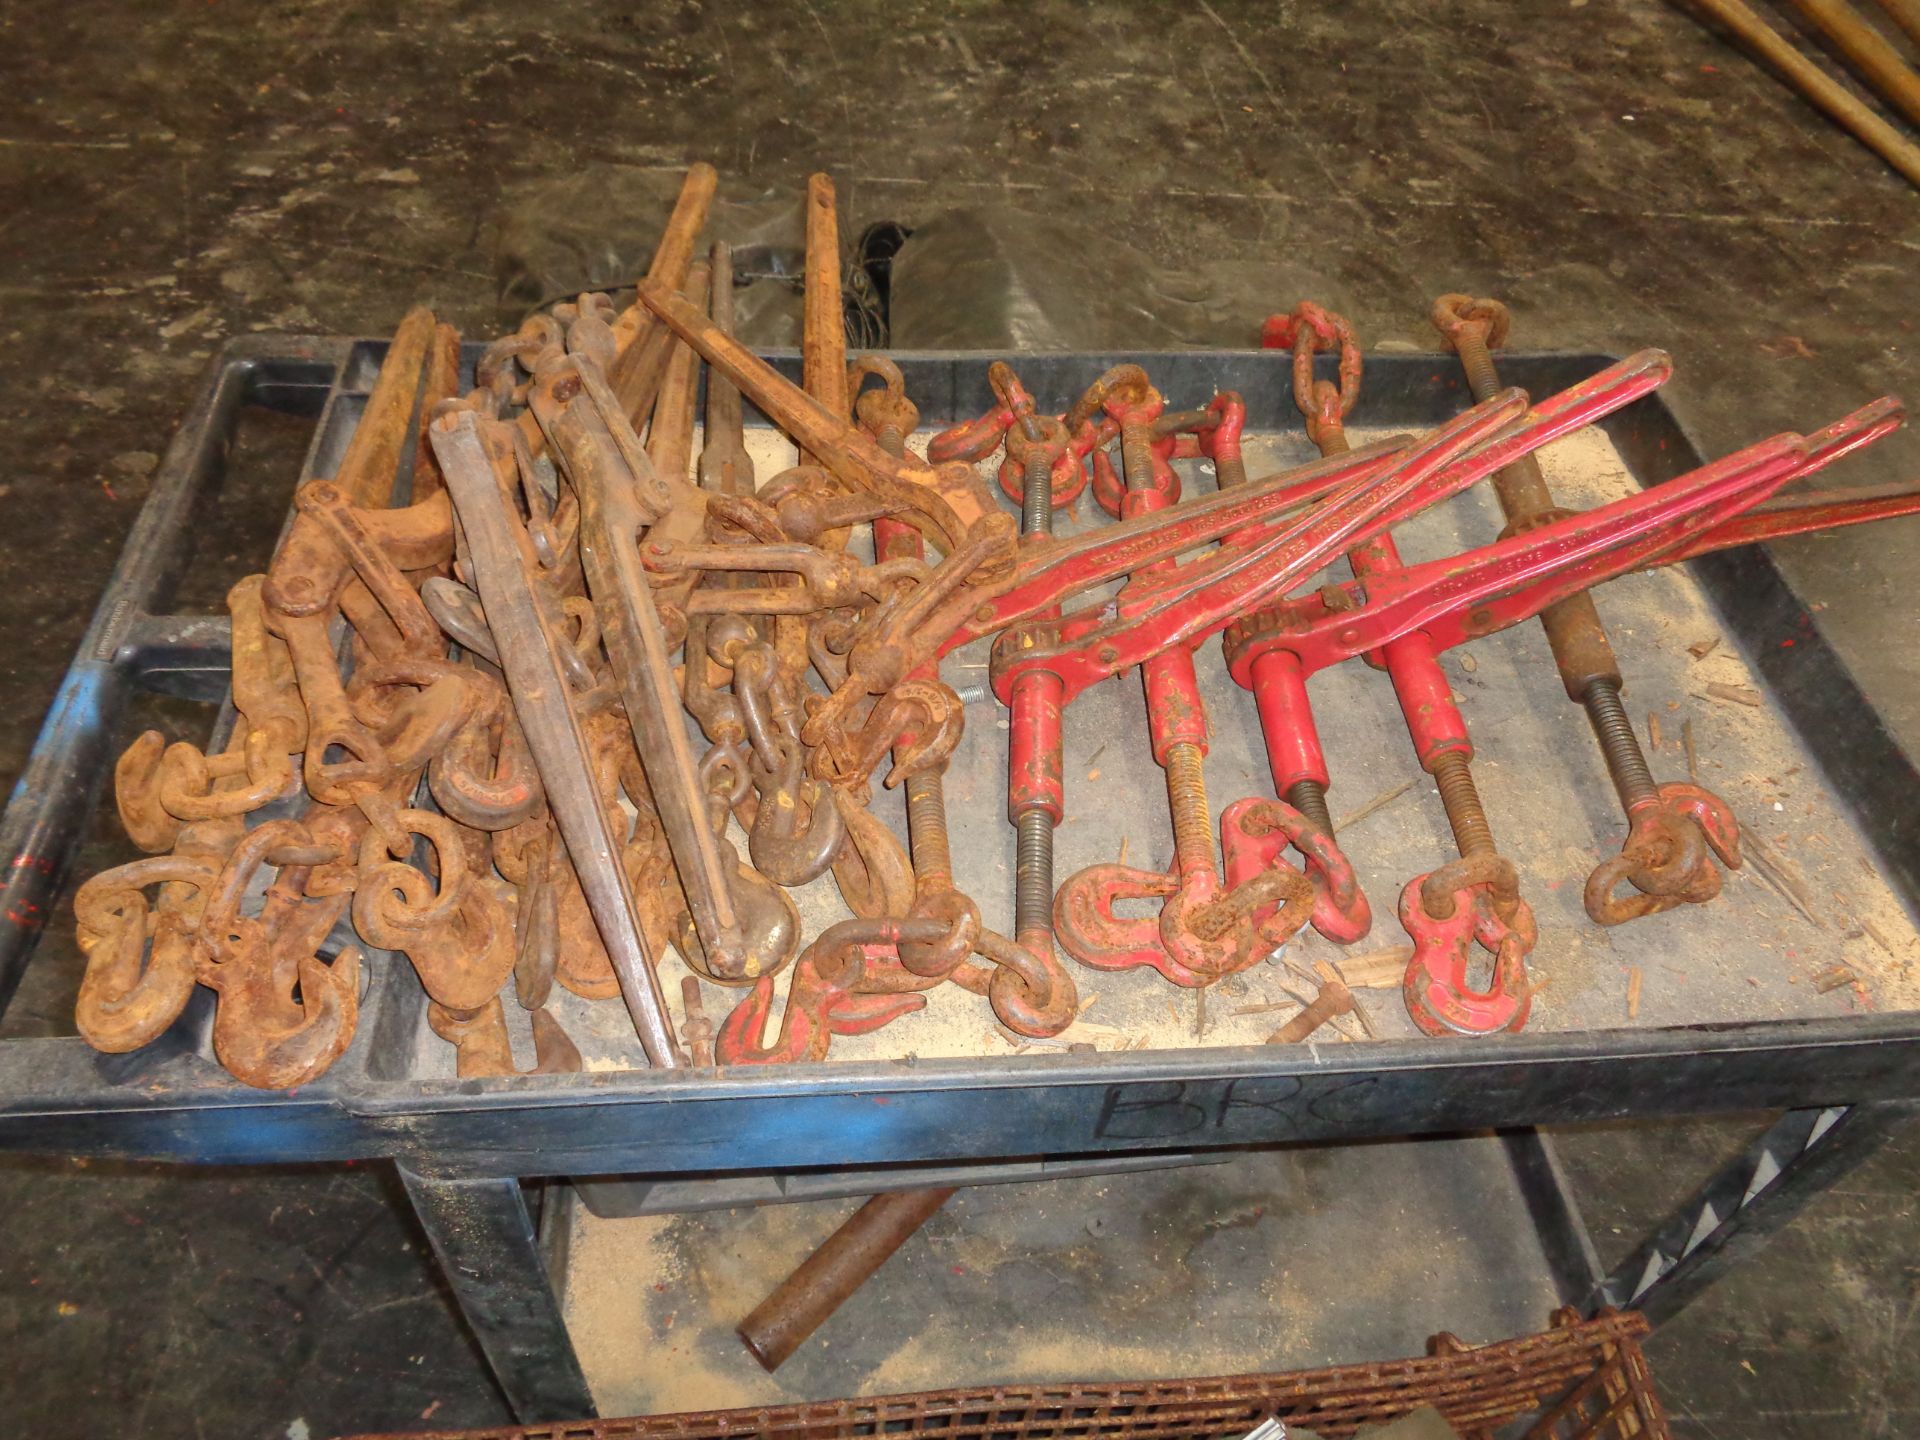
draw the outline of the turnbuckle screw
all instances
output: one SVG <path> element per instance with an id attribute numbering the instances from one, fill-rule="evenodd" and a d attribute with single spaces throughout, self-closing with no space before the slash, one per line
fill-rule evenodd
<path id="1" fill-rule="evenodd" d="M 1622 701 L 1618 682 L 1608 676 L 1591 679 L 1580 698 L 1597 738 L 1619 798 L 1629 813 L 1636 804 L 1657 796 L 1658 789 Z M 1453 331 L 1451 338 L 1476 401 L 1483 401 L 1498 393 L 1501 384 L 1482 328 L 1467 324 Z"/>
<path id="2" fill-rule="evenodd" d="M 1636 805 L 1657 798 L 1659 791 L 1622 700 L 1619 685 L 1608 677 L 1598 677 L 1591 681 L 1582 695 L 1582 703 L 1597 738 L 1614 785 L 1624 807 L 1631 812 Z"/>
<path id="3" fill-rule="evenodd" d="M 1016 822 L 1015 934 L 1023 937 L 1050 927 L 1054 894 L 1054 823 L 1047 810 L 1037 807 L 1019 813 Z M 1037 442 L 1027 450 L 1023 475 L 1022 534 L 1049 536 L 1053 530 L 1051 450 Z M 1039 427 L 1029 424 L 1027 434 Z"/>
<path id="4" fill-rule="evenodd" d="M 1490 351 L 1483 335 L 1474 328 L 1462 328 L 1452 337 L 1468 381 L 1470 391 L 1477 402 L 1486 400 L 1498 392 L 1500 385 Z"/>
<path id="5" fill-rule="evenodd" d="M 1053 513 L 1051 476 L 1053 453 L 1049 447 L 1037 444 L 1028 452 L 1023 479 L 1022 534 L 1051 535 L 1053 527 L 1052 518 Z"/>
<path id="6" fill-rule="evenodd" d="M 942 775 L 937 771 L 926 771 L 909 776 L 906 785 L 906 797 L 909 834 L 916 878 L 923 890 L 943 890 L 952 888 L 952 862 Z"/>
<path id="7" fill-rule="evenodd" d="M 1333 834 L 1333 825 L 1326 798 L 1326 787 L 1316 780 L 1302 779 L 1295 782 L 1287 789 L 1285 797 L 1289 804 L 1319 830 L 1328 835 Z"/>
<path id="8" fill-rule="evenodd" d="M 1026 935 L 1038 928 L 1050 926 L 1054 891 L 1054 831 L 1051 817 L 1045 810 L 1036 808 L 1021 812 L 1017 821 L 1015 916 L 1015 935 Z"/>
<path id="9" fill-rule="evenodd" d="M 1497 853 L 1490 825 L 1473 779 L 1470 763 L 1464 752 L 1446 751 L 1434 758 L 1430 771 L 1436 783 L 1460 853 L 1464 857 Z"/>
<path id="10" fill-rule="evenodd" d="M 1178 742 L 1169 747 L 1165 763 L 1177 868 L 1182 875 L 1213 866 L 1213 843 L 1202 752 L 1193 742 Z"/>

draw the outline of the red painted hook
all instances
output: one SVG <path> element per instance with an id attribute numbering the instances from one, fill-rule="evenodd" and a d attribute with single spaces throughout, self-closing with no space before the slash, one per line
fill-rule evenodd
<path id="1" fill-rule="evenodd" d="M 1532 995 L 1524 963 L 1537 941 L 1537 927 L 1530 907 L 1518 896 L 1517 877 L 1511 863 L 1500 857 L 1482 855 L 1456 861 L 1410 881 L 1400 897 L 1399 916 L 1415 947 L 1403 980 L 1403 994 L 1415 1026 L 1430 1036 L 1486 1034 L 1523 1028 L 1529 1013 Z M 1467 978 L 1474 943 L 1495 955 L 1491 983 L 1485 991 L 1472 988 Z"/>
<path id="2" fill-rule="evenodd" d="M 1226 882 L 1233 889 L 1276 865 L 1284 865 L 1280 853 L 1290 846 L 1301 855 L 1315 892 L 1311 923 L 1322 935 L 1338 944 L 1354 943 L 1371 931 L 1372 913 L 1352 865 L 1332 835 L 1322 831 L 1297 810 L 1279 800 L 1250 797 L 1231 804 L 1221 815 L 1220 832 Z"/>

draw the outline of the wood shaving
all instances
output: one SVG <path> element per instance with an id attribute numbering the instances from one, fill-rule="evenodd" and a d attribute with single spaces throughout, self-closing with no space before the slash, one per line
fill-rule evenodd
<path id="1" fill-rule="evenodd" d="M 1747 830 L 1742 836 L 1744 850 L 1764 878 L 1772 882 L 1774 886 L 1806 920 L 1817 928 L 1827 928 L 1814 907 L 1811 891 L 1795 864 L 1771 849 L 1757 833 Z"/>
<path id="2" fill-rule="evenodd" d="M 1359 822 L 1392 804 L 1413 789 L 1418 782 L 1413 779 L 1379 794 L 1371 801 L 1336 821 L 1333 827 L 1336 833 L 1343 832 Z"/>
<path id="3" fill-rule="evenodd" d="M 1760 709 L 1763 704 L 1763 697 L 1757 689 L 1749 686 L 1712 682 L 1705 687 L 1708 697 L 1724 702 Z"/>
<path id="4" fill-rule="evenodd" d="M 1354 956 L 1342 956 L 1334 963 L 1339 977 L 1349 988 L 1397 989 L 1402 983 L 1406 967 L 1412 956 L 1414 947 L 1409 944 L 1388 947 Z"/>

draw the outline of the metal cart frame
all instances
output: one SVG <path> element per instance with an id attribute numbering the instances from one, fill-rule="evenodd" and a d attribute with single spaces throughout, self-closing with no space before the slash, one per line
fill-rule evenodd
<path id="1" fill-rule="evenodd" d="M 1223 1147 L 1498 1129 L 1566 1301 L 1587 1312 L 1612 1303 L 1664 1320 L 1873 1151 L 1920 1100 L 1920 1015 L 1902 1013 L 1690 1027 L 1523 1034 L 1476 1041 L 1401 1040 L 1330 1047 L 1250 1047 L 803 1066 L 767 1071 L 633 1072 L 455 1081 L 421 1079 L 406 1072 L 425 998 L 406 964 L 381 965 L 354 1047 L 320 1082 L 286 1093 L 254 1091 L 228 1077 L 207 1054 L 205 993 L 162 1040 L 133 1055 L 99 1055 L 78 1038 L 0 1040 L 0 1150 L 209 1164 L 388 1159 L 396 1165 L 447 1278 L 513 1410 L 525 1421 L 592 1415 L 593 1405 L 559 1307 L 565 1206 L 547 1206 L 540 1234 L 525 1178 L 632 1174 L 671 1178 L 887 1166 L 860 1189 L 914 1184 L 918 1166 L 979 1162 L 979 1179 L 1033 1175 L 1035 1158 L 1139 1166 Z M 168 452 L 0 823 L 0 1015 L 32 955 L 112 766 L 121 720 L 139 690 L 217 702 L 227 690 L 227 620 L 167 613 L 189 555 L 194 508 L 217 488 L 238 415 L 250 404 L 318 420 L 303 477 L 331 473 L 365 399 L 385 342 L 259 336 L 234 342 L 216 359 Z M 1887 798 L 1916 794 L 1916 767 L 1766 553 L 1749 548 L 1691 562 L 1736 640 L 1858 818 L 1893 885 L 1910 905 L 1920 893 L 1920 814 Z M 1627 1117 L 1784 1110 L 1785 1114 L 1609 1273 L 1603 1270 L 1541 1126 Z M 1170 394 L 1238 388 L 1250 401 L 1250 429 L 1290 425 L 1285 356 L 1255 352 L 1025 356 L 1021 370 L 1043 407 L 1062 408 L 1076 382 L 1122 359 L 1144 363 Z M 1369 408 L 1401 424 L 1438 423 L 1464 403 L 1456 367 L 1422 355 L 1370 358 Z M 1604 422 L 1635 474 L 1653 484 L 1700 463 L 1700 452 L 1657 394 Z M 988 405 L 987 356 L 901 353 L 895 357 L 930 423 L 978 413 Z M 1507 381 L 1544 394 L 1600 369 L 1604 355 L 1503 355 Z"/>

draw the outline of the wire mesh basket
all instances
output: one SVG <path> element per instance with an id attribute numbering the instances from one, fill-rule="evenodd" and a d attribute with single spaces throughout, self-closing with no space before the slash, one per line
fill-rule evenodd
<path id="1" fill-rule="evenodd" d="M 1467 1440 L 1493 1440 L 1497 1431 L 1539 1440 L 1663 1440 L 1671 1435 L 1638 1342 L 1651 1328 L 1640 1313 L 1605 1310 L 1590 1320 L 1562 1309 L 1543 1333 L 1472 1347 L 1445 1332 L 1430 1339 L 1427 1357 L 1299 1371 L 1212 1378 L 958 1388 L 872 1398 L 461 1431 L 413 1432 L 358 1440 L 638 1440 L 864 1440 L 869 1437 L 925 1435 L 944 1440 L 1217 1440 L 1243 1435 L 1270 1415 L 1336 1440 L 1430 1404 Z"/>

